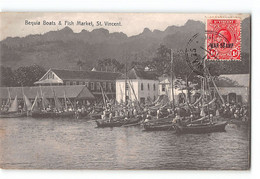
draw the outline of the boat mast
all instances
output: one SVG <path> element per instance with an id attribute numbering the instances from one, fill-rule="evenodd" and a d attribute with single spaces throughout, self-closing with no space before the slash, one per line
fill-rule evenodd
<path id="1" fill-rule="evenodd" d="M 210 79 L 212 82 L 215 89 L 223 104 L 225 105 L 225 103 L 223 97 L 221 96 L 217 87 L 214 80 L 209 72 L 210 71 L 206 68 L 208 74 Z"/>
<path id="2" fill-rule="evenodd" d="M 127 104 L 127 87 L 126 89 L 127 85 L 127 65 L 125 62 L 125 104 Z"/>
<path id="3" fill-rule="evenodd" d="M 23 101 L 24 103 L 23 110 L 27 111 L 27 108 L 25 100 L 25 96 L 23 88 L 23 86 L 20 88 L 22 89 Z"/>
<path id="4" fill-rule="evenodd" d="M 173 83 L 174 83 L 173 76 L 173 53 L 172 49 L 170 49 L 171 51 L 171 86 L 172 100 L 173 100 L 172 103 L 172 107 L 173 109 L 175 104 L 174 103 L 174 91 L 173 86 L 174 88 Z"/>
<path id="5" fill-rule="evenodd" d="M 132 82 L 131 84 L 129 80 L 129 85 L 131 88 L 133 92 L 135 99 L 137 102 L 140 109 L 141 109 L 141 107 L 136 95 L 134 89 L 132 85 Z"/>
<path id="6" fill-rule="evenodd" d="M 9 104 L 11 103 L 11 99 L 10 88 L 8 86 L 8 92 Z"/>
<path id="7" fill-rule="evenodd" d="M 67 110 L 68 109 L 67 105 L 66 94 L 65 89 L 64 91 L 64 99 L 65 109 Z"/>
<path id="8" fill-rule="evenodd" d="M 42 102 L 43 109 L 45 109 L 44 99 L 43 94 L 41 87 L 41 85 L 39 86 L 41 94 Z"/>

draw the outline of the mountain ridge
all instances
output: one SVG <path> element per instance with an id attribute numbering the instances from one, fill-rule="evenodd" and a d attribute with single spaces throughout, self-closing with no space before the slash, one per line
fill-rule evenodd
<path id="1" fill-rule="evenodd" d="M 25 65 L 30 65 L 34 63 L 38 64 L 46 68 L 52 68 L 77 69 L 77 61 L 80 60 L 85 63 L 84 69 L 89 69 L 97 64 L 97 60 L 107 58 L 114 58 L 121 62 L 125 62 L 127 57 L 129 61 L 140 61 L 150 59 L 155 55 L 156 50 L 160 44 L 164 44 L 169 48 L 178 49 L 184 49 L 189 39 L 196 33 L 205 31 L 205 24 L 199 21 L 189 20 L 182 26 L 169 26 L 163 31 L 155 29 L 152 32 L 149 28 L 145 28 L 140 34 L 129 36 L 122 32 L 109 32 L 107 29 L 101 28 L 90 31 L 84 29 L 78 33 L 76 33 L 69 27 L 65 27 L 57 31 L 51 31 L 41 34 L 29 35 L 25 37 L 8 37 L 0 42 L 1 48 L 1 65 L 8 66 L 14 68 Z M 242 52 L 250 53 L 248 45 L 250 45 L 250 39 L 247 38 L 242 38 Z M 245 19 L 242 24 L 242 34 L 244 29 L 248 28 L 248 23 L 250 23 L 250 19 Z"/>

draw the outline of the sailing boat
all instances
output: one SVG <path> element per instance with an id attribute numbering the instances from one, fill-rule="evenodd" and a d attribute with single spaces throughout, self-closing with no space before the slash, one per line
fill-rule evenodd
<path id="1" fill-rule="evenodd" d="M 129 115 L 129 110 L 132 110 L 130 106 L 131 106 L 131 103 L 129 102 L 128 106 L 126 105 L 123 107 L 125 111 L 125 114 L 120 116 L 121 115 L 116 114 L 117 112 L 118 114 L 118 110 L 116 111 L 110 111 L 109 118 L 108 120 L 105 116 L 105 119 L 96 120 L 97 126 L 97 127 L 101 128 L 108 127 L 119 127 L 123 126 L 126 127 L 140 125 L 141 123 L 142 117 L 139 115 Z M 104 102 L 105 106 L 106 104 L 105 96 L 102 86 L 100 86 Z M 136 100 L 138 102 L 137 98 L 135 94 L 135 92 L 130 82 L 129 83 L 130 88 L 131 86 L 131 90 L 132 90 Z M 127 75 L 125 81 L 125 85 L 126 87 L 127 79 Z M 138 107 L 141 108 L 139 103 L 138 103 Z M 113 116 L 113 114 L 114 112 L 115 114 L 115 116 Z M 106 116 L 106 113 L 103 114 Z M 125 94 L 126 96 L 126 91 Z M 131 96 L 130 94 L 129 96 Z M 126 97 L 125 98 L 126 100 Z"/>
<path id="2" fill-rule="evenodd" d="M 227 124 L 227 122 L 225 122 L 213 121 L 213 116 L 210 115 L 210 111 L 209 106 L 216 100 L 215 96 L 213 99 L 209 99 L 208 95 L 210 94 L 210 90 L 209 83 L 212 82 L 215 90 L 216 92 L 219 96 L 221 100 L 222 101 L 223 101 L 222 96 L 219 94 L 218 89 L 205 64 L 205 60 L 203 60 L 203 71 L 200 76 L 201 78 L 201 96 L 198 101 L 197 101 L 193 104 L 189 104 L 188 100 L 187 99 L 185 104 L 186 104 L 188 108 L 192 111 L 192 107 L 193 107 L 198 104 L 201 110 L 200 109 L 201 112 L 199 118 L 191 118 L 193 117 L 181 118 L 178 113 L 175 119 L 174 123 L 169 121 L 164 123 L 159 121 L 157 121 L 153 123 L 150 122 L 146 124 L 144 124 L 144 129 L 148 131 L 165 130 L 173 130 L 177 133 L 202 133 L 221 132 L 225 131 L 225 128 Z M 181 112 L 181 108 L 180 107 L 179 113 Z"/>
<path id="3" fill-rule="evenodd" d="M 24 92 L 23 88 L 22 86 L 23 99 L 24 103 L 23 108 L 23 112 L 26 112 L 27 116 L 29 116 L 29 114 L 31 111 L 32 105 L 30 101 L 27 96 L 26 96 Z"/>
<path id="4" fill-rule="evenodd" d="M 15 118 L 27 116 L 23 113 L 21 112 L 19 112 L 18 105 L 18 101 L 17 96 L 16 94 L 15 98 L 11 104 L 11 105 L 8 110 L 7 113 L 3 114 L 0 115 L 1 118 Z"/>
<path id="5" fill-rule="evenodd" d="M 41 98 L 41 107 L 38 107 L 38 93 L 37 91 L 37 95 L 36 95 L 32 109 L 32 117 L 37 118 L 49 118 L 56 117 L 56 113 L 49 108 L 50 106 L 49 102 L 45 97 L 42 91 L 41 86 L 38 88 L 40 88 Z"/>
<path id="6" fill-rule="evenodd" d="M 61 117 L 66 118 L 71 117 L 75 117 L 75 111 L 73 110 L 69 110 L 67 103 L 67 99 L 65 89 L 64 92 L 64 111 L 63 108 L 58 98 L 57 97 L 55 92 L 54 91 L 53 89 L 54 95 L 55 107 L 57 110 L 56 117 Z M 69 101 L 70 102 L 72 107 L 73 107 L 72 103 Z"/>
<path id="7" fill-rule="evenodd" d="M 205 64 L 205 60 L 203 60 L 203 70 L 201 76 L 200 74 L 201 82 L 201 94 L 202 98 L 200 98 L 201 100 L 201 105 L 200 107 L 201 111 L 201 115 L 200 113 L 201 118 L 194 120 L 190 120 L 186 122 L 184 120 L 183 122 L 179 120 L 173 127 L 176 132 L 179 133 L 203 133 L 220 132 L 224 132 L 227 124 L 227 122 L 221 122 L 217 120 L 219 116 L 216 116 L 214 122 L 213 119 L 213 115 L 211 115 L 209 106 L 216 101 L 216 96 L 212 97 L 208 94 L 210 94 L 210 82 L 212 83 L 215 91 L 219 96 L 222 102 L 223 102 L 223 98 L 222 97 L 219 93 L 218 89 L 208 69 Z"/>

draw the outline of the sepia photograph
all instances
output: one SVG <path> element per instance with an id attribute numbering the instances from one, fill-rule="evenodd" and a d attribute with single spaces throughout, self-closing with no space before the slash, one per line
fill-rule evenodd
<path id="1" fill-rule="evenodd" d="M 141 13 L 68 13 L 38 12 L 1 12 L 0 43 L 0 169 L 44 169 L 131 170 L 250 170 L 251 166 L 251 14 L 241 13 L 237 14 Z"/>

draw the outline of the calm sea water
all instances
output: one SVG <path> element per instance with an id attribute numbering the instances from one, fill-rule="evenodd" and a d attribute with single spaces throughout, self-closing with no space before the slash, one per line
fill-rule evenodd
<path id="1" fill-rule="evenodd" d="M 95 121 L 68 119 L 44 119 L 23 118 L 19 119 L 0 119 L 0 166 L 4 168 L 27 169 L 247 169 L 249 166 L 249 148 L 250 144 L 249 135 L 249 130 L 246 126 L 227 125 L 226 132 L 207 134 L 194 134 L 176 135 L 171 131 L 149 132 L 142 131 L 142 127 L 116 128 L 95 128 Z"/>

